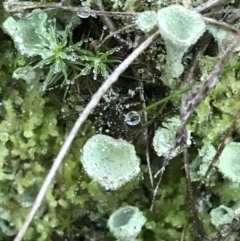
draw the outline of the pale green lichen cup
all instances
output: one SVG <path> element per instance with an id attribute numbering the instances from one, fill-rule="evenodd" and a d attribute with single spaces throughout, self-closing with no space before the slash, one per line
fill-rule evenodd
<path id="1" fill-rule="evenodd" d="M 161 36 L 164 40 L 166 46 L 167 54 L 167 58 L 169 69 L 174 77 L 179 77 L 183 71 L 182 58 L 189 48 L 191 46 L 200 38 L 205 31 L 206 27 L 201 15 L 193 10 L 190 10 L 179 5 L 172 5 L 165 8 L 160 9 L 157 14 L 158 18 L 158 23 L 159 29 Z"/>
<path id="2" fill-rule="evenodd" d="M 111 137 L 106 135 L 98 134 L 89 139 L 83 148 L 82 153 L 81 161 L 85 170 L 88 174 L 91 177 L 107 190 L 115 190 L 138 175 L 140 171 L 140 161 L 136 154 L 134 146 L 126 141 L 121 139 L 115 139 Z"/>
<path id="3" fill-rule="evenodd" d="M 142 213 L 137 207 L 130 206 L 126 206 L 121 208 L 120 208 L 113 213 L 110 217 L 108 221 L 108 225 L 111 232 L 118 240 L 123 241 L 134 241 L 141 231 L 143 225 L 145 224 L 146 220 Z"/>

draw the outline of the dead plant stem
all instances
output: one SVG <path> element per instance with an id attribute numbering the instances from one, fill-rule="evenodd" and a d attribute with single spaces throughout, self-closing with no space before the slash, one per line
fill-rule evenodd
<path id="1" fill-rule="evenodd" d="M 204 176 L 201 180 L 200 185 L 204 182 L 213 168 L 214 166 L 217 162 L 219 158 L 227 144 L 231 141 L 233 132 L 234 132 L 240 119 L 240 111 L 239 109 L 234 119 L 225 136 L 220 146 L 217 151 L 217 152 L 211 162 Z"/>

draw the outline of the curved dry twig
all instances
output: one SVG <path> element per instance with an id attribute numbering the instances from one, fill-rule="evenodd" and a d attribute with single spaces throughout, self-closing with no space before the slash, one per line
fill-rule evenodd
<path id="1" fill-rule="evenodd" d="M 132 24 L 127 26 L 126 26 L 114 32 L 110 32 L 110 34 L 105 37 L 100 43 L 99 46 L 103 45 L 105 42 L 113 36 L 118 36 L 117 34 L 128 29 L 133 27 L 137 25 L 136 24 Z"/>
<path id="2" fill-rule="evenodd" d="M 116 82 L 121 73 L 126 70 L 131 63 L 159 36 L 160 33 L 156 32 L 150 36 L 121 63 L 109 77 L 92 97 L 92 98 L 83 111 L 75 123 L 58 154 L 39 192 L 33 205 L 33 206 L 24 223 L 17 235 L 14 241 L 21 241 L 34 217 L 44 198 L 48 188 L 50 185 L 59 167 L 69 148 L 80 128 L 89 115 L 99 102 L 101 98 L 111 86 L 115 82 Z"/>
<path id="3" fill-rule="evenodd" d="M 220 5 L 229 3 L 229 0 L 209 0 L 205 2 L 196 7 L 195 10 L 199 12 L 203 12 L 210 9 Z"/>
<path id="4" fill-rule="evenodd" d="M 88 7 L 76 7 L 66 6 L 60 5 L 56 3 L 44 3 L 28 2 L 22 1 L 24 2 L 20 2 L 14 1 L 16 2 L 9 1 L 11 2 L 4 2 L 3 5 L 6 11 L 9 12 L 18 12 L 22 10 L 24 10 L 36 8 L 54 8 L 61 9 L 67 11 L 69 11 L 79 15 L 82 14 L 91 15 L 108 16 L 112 17 L 116 16 L 125 17 L 134 17 L 138 15 L 140 13 L 136 12 L 135 13 L 121 12 L 117 12 L 97 11 L 93 10 Z M 226 28 L 227 28 L 235 32 L 239 32 L 239 30 L 233 26 L 232 26 L 228 24 L 211 18 L 203 17 L 203 19 L 208 25 L 208 23 L 220 26 Z M 203 11 L 201 7 L 200 6 L 202 5 L 200 5 L 194 9 L 198 12 L 202 12 Z M 219 0 L 210 0 L 207 2 L 219 2 Z"/>
<path id="5" fill-rule="evenodd" d="M 204 176 L 201 178 L 199 186 L 200 188 L 200 186 L 206 179 L 219 159 L 219 158 L 227 144 L 231 141 L 233 132 L 235 131 L 238 124 L 239 124 L 240 118 L 240 110 L 238 110 L 237 114 L 236 114 L 234 119 L 231 125 L 228 129 L 222 142 L 211 162 Z"/>
<path id="6" fill-rule="evenodd" d="M 19 12 L 23 10 L 33 9 L 38 8 L 50 8 L 61 9 L 67 11 L 72 12 L 79 15 L 82 14 L 91 16 L 91 15 L 95 16 L 96 15 L 102 16 L 105 15 L 114 17 L 115 16 L 129 17 L 131 18 L 137 15 L 138 13 L 118 12 L 117 12 L 97 11 L 93 10 L 88 7 L 77 7 L 67 6 L 61 5 L 57 3 L 46 3 L 36 2 L 20 1 L 22 2 L 16 1 L 10 1 L 6 2 L 3 2 L 3 5 L 6 12 Z"/>
<path id="7" fill-rule="evenodd" d="M 192 186 L 191 179 L 189 163 L 189 158 L 187 142 L 188 137 L 186 128 L 185 126 L 183 133 L 183 141 L 181 144 L 181 149 L 183 150 L 183 154 L 184 166 L 186 178 L 187 193 L 188 199 L 188 203 L 190 210 L 190 215 L 192 218 L 198 233 L 201 238 L 205 241 L 209 240 L 207 234 L 201 221 L 199 217 L 197 209 L 195 205 L 195 203 Z M 199 59 L 203 54 L 206 51 L 207 47 L 212 39 L 212 36 L 209 34 L 202 38 L 202 40 L 199 44 L 199 48 L 197 52 L 196 52 L 190 65 L 189 68 L 184 76 L 184 80 L 182 84 L 182 88 L 185 88 L 191 84 L 192 75 L 194 70 L 195 69 Z M 186 106 L 188 102 L 187 95 L 183 95 L 181 99 L 180 112 L 180 116 L 182 122 L 185 118 L 183 117 L 187 114 L 186 111 L 185 106 Z"/>
<path id="8" fill-rule="evenodd" d="M 206 24 L 211 24 L 216 25 L 222 27 L 226 29 L 228 29 L 236 33 L 239 33 L 240 30 L 237 28 L 224 22 L 218 21 L 214 19 L 206 17 L 202 17 Z"/>

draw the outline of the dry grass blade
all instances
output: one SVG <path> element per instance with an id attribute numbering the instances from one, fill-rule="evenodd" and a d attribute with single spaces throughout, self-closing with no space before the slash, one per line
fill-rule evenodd
<path id="1" fill-rule="evenodd" d="M 101 98 L 111 86 L 115 82 L 116 82 L 121 73 L 126 70 L 131 63 L 156 39 L 160 33 L 156 32 L 148 38 L 123 61 L 115 70 L 92 97 L 92 98 L 83 111 L 75 123 L 58 154 L 39 192 L 31 210 L 26 219 L 22 227 L 18 233 L 14 241 L 21 241 L 34 217 L 44 198 L 48 188 L 50 185 L 59 167 L 69 148 L 80 128 L 89 115 L 99 102 Z"/>
<path id="2" fill-rule="evenodd" d="M 78 7 L 64 6 L 57 3 L 42 3 L 32 2 L 28 2 L 22 1 L 24 2 L 4 2 L 3 4 L 5 11 L 10 12 L 17 12 L 30 9 L 41 8 L 48 8 L 61 9 L 63 10 L 72 12 L 79 15 L 82 14 L 91 15 L 95 15 L 104 16 L 102 15 L 112 16 L 133 17 L 139 13 L 114 12 L 96 11 L 91 9 L 88 7 Z"/>
<path id="3" fill-rule="evenodd" d="M 116 32 L 115 31 L 111 23 L 107 18 L 107 16 L 114 17 L 112 16 L 125 17 L 133 17 L 138 15 L 140 13 L 134 12 L 136 13 L 121 12 L 117 12 L 97 11 L 93 10 L 88 7 L 78 7 L 64 6 L 57 3 L 48 3 L 26 2 L 15 2 L 9 1 L 11 2 L 5 2 L 3 3 L 4 9 L 8 12 L 18 12 L 24 10 L 36 8 L 46 8 L 61 9 L 63 10 L 72 12 L 79 15 L 81 15 L 80 14 L 96 16 L 95 15 L 103 16 L 108 24 L 108 26 L 112 26 L 112 32 Z M 209 18 L 203 16 L 203 20 L 207 23 L 205 24 L 212 24 L 229 29 L 237 33 L 239 32 L 239 29 L 226 23 Z M 199 8 L 195 8 L 195 10 L 199 12 Z"/>
<path id="4" fill-rule="evenodd" d="M 185 141 L 184 146 L 182 146 L 183 150 L 184 158 L 184 167 L 186 175 L 186 179 L 187 191 L 188 201 L 190 209 L 190 214 L 192 217 L 197 230 L 199 234 L 203 241 L 207 241 L 209 240 L 202 224 L 198 215 L 198 213 L 195 204 L 192 187 L 191 182 L 190 170 L 188 158 L 188 151 L 186 142 L 187 140 L 187 130 L 185 129 L 184 137 Z"/>
<path id="5" fill-rule="evenodd" d="M 184 162 L 184 167 L 186 176 L 187 194 L 190 211 L 190 215 L 192 216 L 194 222 L 198 233 L 203 240 L 209 240 L 205 231 L 202 223 L 200 220 L 195 204 L 192 187 L 191 180 L 190 169 L 189 164 L 187 142 L 187 130 L 185 126 L 184 131 L 183 141 L 181 144 L 181 149 L 183 150 Z M 198 50 L 195 54 L 193 58 L 193 60 L 186 73 L 184 77 L 184 81 L 181 88 L 185 88 L 191 84 L 191 80 L 193 72 L 197 65 L 199 58 L 202 56 L 210 42 L 212 38 L 210 35 L 206 35 L 200 43 L 199 45 L 200 45 Z M 185 111 L 186 111 L 185 107 L 187 104 L 188 98 L 187 100 L 187 95 L 183 95 L 181 99 L 181 103 L 180 112 L 181 120 L 183 121 L 185 115 L 186 115 Z"/>
<path id="6" fill-rule="evenodd" d="M 202 17 L 206 24 L 211 24 L 216 25 L 220 27 L 224 27 L 222 28 L 228 29 L 234 32 L 239 33 L 239 29 L 235 27 L 224 22 L 218 21 L 214 19 L 206 17 Z"/>
<path id="7" fill-rule="evenodd" d="M 236 128 L 238 123 L 239 123 L 240 119 L 240 110 L 238 110 L 238 111 L 232 123 L 232 124 L 228 130 L 225 136 L 212 161 L 207 170 L 205 175 L 204 176 L 201 180 L 200 186 L 204 181 L 208 176 L 214 166 L 217 162 L 222 152 L 226 146 L 230 141 L 232 137 L 232 135 Z"/>
<path id="8" fill-rule="evenodd" d="M 201 12 L 208 10 L 217 6 L 222 5 L 229 3 L 229 0 L 209 0 L 201 4 L 195 8 L 196 11 Z"/>

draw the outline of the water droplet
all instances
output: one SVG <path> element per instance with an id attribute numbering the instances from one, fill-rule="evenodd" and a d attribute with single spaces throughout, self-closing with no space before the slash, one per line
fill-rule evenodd
<path id="1" fill-rule="evenodd" d="M 69 59 L 70 60 L 74 62 L 78 59 L 78 57 L 76 53 L 74 52 L 72 52 Z"/>
<path id="2" fill-rule="evenodd" d="M 135 111 L 130 111 L 130 113 L 129 111 L 125 117 L 125 120 L 124 120 L 126 124 L 131 125 L 129 126 L 134 126 L 140 123 L 141 119 L 140 115 Z"/>
<path id="3" fill-rule="evenodd" d="M 82 12 L 78 13 L 78 16 L 81 18 L 87 18 L 91 15 L 88 13 L 87 14 L 88 10 L 90 13 L 91 9 L 90 8 L 86 6 L 86 8 L 84 5 L 84 10 L 85 12 L 80 13 Z M 83 4 L 86 2 L 82 3 Z"/>
<path id="4" fill-rule="evenodd" d="M 109 28 L 105 25 L 103 25 L 103 30 L 107 30 Z"/>
<path id="5" fill-rule="evenodd" d="M 92 13 L 91 15 L 93 18 L 97 18 L 97 14 L 96 13 Z"/>
<path id="6" fill-rule="evenodd" d="M 58 66 L 57 66 L 53 69 L 53 73 L 56 74 L 60 72 L 61 72 L 61 68 Z"/>
<path id="7" fill-rule="evenodd" d="M 48 83 L 44 82 L 40 90 L 44 92 L 45 92 L 47 88 L 47 84 Z"/>

